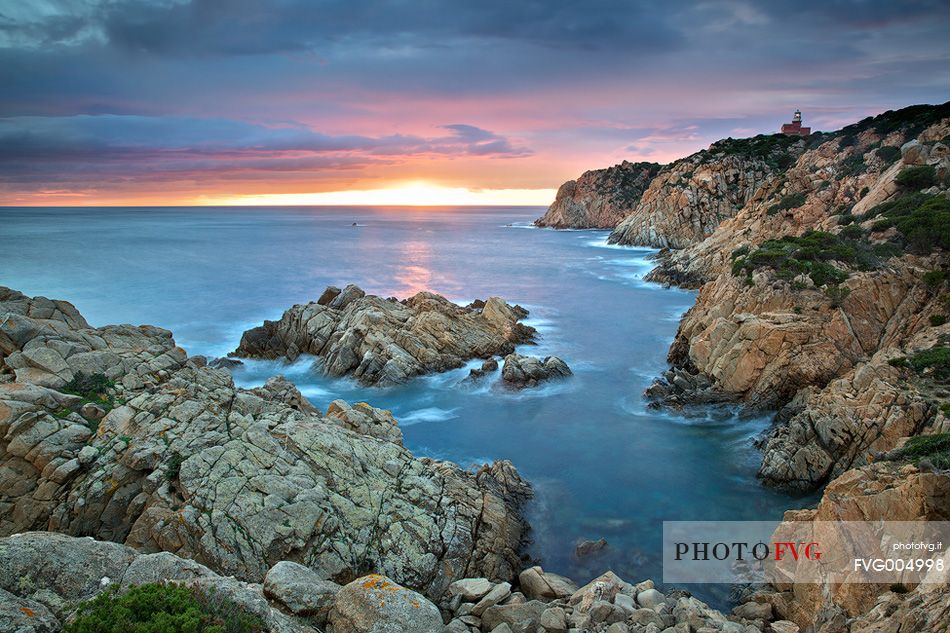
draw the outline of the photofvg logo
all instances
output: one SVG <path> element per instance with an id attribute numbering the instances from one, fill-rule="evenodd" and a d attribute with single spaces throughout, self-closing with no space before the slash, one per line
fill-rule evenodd
<path id="1" fill-rule="evenodd" d="M 664 522 L 664 582 L 673 584 L 694 583 L 889 583 L 893 584 L 946 583 L 950 569 L 950 554 L 944 544 L 950 545 L 950 522 L 840 522 L 803 521 L 799 522 Z"/>

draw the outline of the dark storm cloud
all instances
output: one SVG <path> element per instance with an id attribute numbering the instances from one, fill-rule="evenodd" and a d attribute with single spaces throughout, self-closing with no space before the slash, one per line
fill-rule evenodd
<path id="1" fill-rule="evenodd" d="M 669 25 L 654 3 L 607 0 L 591 3 L 557 0 L 541 2 L 414 0 L 365 1 L 341 0 L 322 1 L 294 0 L 275 5 L 254 0 L 193 0 L 189 2 L 121 1 L 42 3 L 38 10 L 0 11 L 0 33 L 7 33 L 26 45 L 74 44 L 84 38 L 101 40 L 130 51 L 175 55 L 210 54 L 239 55 L 326 49 L 329 45 L 371 41 L 380 46 L 402 45 L 435 46 L 467 37 L 528 42 L 548 47 L 615 50 L 648 50 L 681 42 L 681 35 Z"/>

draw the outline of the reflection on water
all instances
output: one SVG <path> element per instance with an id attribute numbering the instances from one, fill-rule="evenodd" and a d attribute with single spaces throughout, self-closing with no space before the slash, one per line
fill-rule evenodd
<path id="1" fill-rule="evenodd" d="M 537 347 L 521 350 L 530 354 L 562 356 L 576 373 L 569 380 L 518 393 L 496 388 L 493 377 L 477 385 L 462 382 L 470 367 L 419 379 L 394 389 L 367 389 L 350 380 L 330 380 L 313 371 L 310 358 L 288 365 L 271 361 L 250 362 L 234 374 L 238 385 L 257 385 L 276 373 L 286 374 L 321 408 L 338 397 L 391 409 L 402 424 L 406 445 L 417 454 L 452 460 L 464 466 L 495 459 L 511 459 L 537 490 L 527 512 L 534 529 L 531 553 L 549 569 L 583 581 L 609 567 L 630 581 L 661 576 L 659 550 L 662 520 L 779 519 L 784 509 L 805 503 L 762 488 L 754 478 L 759 457 L 750 442 L 769 423 L 764 419 L 739 419 L 728 411 L 689 417 L 648 409 L 639 394 L 666 366 L 666 353 L 680 315 L 692 304 L 694 293 L 644 283 L 650 250 L 606 246 L 606 232 L 559 232 L 526 228 L 542 209 L 422 210 L 244 208 L 238 209 L 156 209 L 0 210 L 0 282 L 28 293 L 71 299 L 92 323 L 149 323 L 169 328 L 189 353 L 220 356 L 235 348 L 244 329 L 278 317 L 289 305 L 316 299 L 325 286 L 355 283 L 375 294 L 404 297 L 426 288 L 460 302 L 497 295 L 526 306 L 540 335 Z M 577 560 L 572 553 L 576 539 L 607 538 L 609 545 L 596 559 Z M 698 595 L 715 598 L 710 587 L 697 587 Z"/>
<path id="2" fill-rule="evenodd" d="M 396 275 L 396 281 L 400 284 L 394 290 L 394 294 L 401 296 L 411 296 L 419 292 L 432 289 L 432 273 L 430 268 L 431 254 L 431 246 L 429 241 L 413 240 L 404 244 L 400 258 L 401 268 Z"/>

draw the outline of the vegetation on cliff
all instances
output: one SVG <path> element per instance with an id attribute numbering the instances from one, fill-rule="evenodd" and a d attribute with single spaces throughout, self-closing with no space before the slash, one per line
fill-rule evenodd
<path id="1" fill-rule="evenodd" d="M 950 433 L 936 434 L 912 437 L 907 442 L 898 452 L 897 458 L 909 461 L 915 465 L 927 464 L 938 469 L 950 469 Z"/>
<path id="2" fill-rule="evenodd" d="M 809 231 L 801 236 L 787 236 L 777 240 L 768 240 L 755 250 L 739 249 L 732 254 L 732 273 L 737 276 L 744 275 L 751 282 L 752 274 L 758 269 L 765 267 L 773 269 L 781 279 L 791 280 L 806 274 L 817 287 L 839 284 L 848 278 L 847 265 L 862 270 L 870 270 L 878 264 L 878 257 L 873 246 L 864 240 L 856 239 L 821 231 Z"/>
<path id="3" fill-rule="evenodd" d="M 944 250 L 950 249 L 950 199 L 943 195 L 931 195 L 920 193 L 913 193 L 879 205 L 868 212 L 862 219 L 881 218 L 872 225 L 872 231 L 883 231 L 895 227 L 900 237 L 896 241 L 909 252 L 920 254 L 927 254 L 938 248 Z"/>
<path id="4" fill-rule="evenodd" d="M 258 617 L 244 612 L 235 604 L 222 596 L 175 584 L 150 583 L 131 587 L 125 594 L 115 590 L 106 591 L 79 606 L 76 619 L 64 627 L 63 633 L 259 633 L 266 630 L 265 623 Z"/>

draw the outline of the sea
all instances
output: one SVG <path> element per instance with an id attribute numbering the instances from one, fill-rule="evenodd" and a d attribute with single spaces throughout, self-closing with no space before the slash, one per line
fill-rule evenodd
<path id="1" fill-rule="evenodd" d="M 700 520 L 780 520 L 784 510 L 814 503 L 814 498 L 789 496 L 763 487 L 754 475 L 761 457 L 752 442 L 771 424 L 768 416 L 750 417 L 723 406 L 681 412 L 651 409 L 641 394 L 667 367 L 666 356 L 681 317 L 694 301 L 695 292 L 644 282 L 654 250 L 607 245 L 605 231 L 556 231 L 531 225 L 545 209 L 525 207 L 339 207 L 0 208 L 0 283 L 27 294 L 70 300 L 94 326 L 119 323 L 150 324 L 169 329 L 189 354 L 220 357 L 235 349 L 244 330 L 280 316 L 290 305 L 316 300 L 326 286 L 356 284 L 369 293 L 404 298 L 427 289 L 462 304 L 496 295 L 530 310 L 527 322 L 539 331 L 537 345 L 520 347 L 522 354 L 563 357 L 575 373 L 571 378 L 520 391 L 500 388 L 497 373 L 476 385 L 464 380 L 477 361 L 447 373 L 422 377 L 395 388 L 363 387 L 351 380 L 324 377 L 311 357 L 294 362 L 250 361 L 232 373 L 238 386 L 258 386 L 277 373 L 288 377 L 320 409 L 338 397 L 392 410 L 402 429 L 406 446 L 416 455 L 453 461 L 465 469 L 498 459 L 510 459 L 535 490 L 525 513 L 532 527 L 528 555 L 546 569 L 584 582 L 610 568 L 629 582 L 662 578 L 662 522 Z M 728 604 L 727 587 L 693 585 L 693 593 L 717 605 Z M 576 557 L 576 542 L 602 538 L 608 545 L 591 558 Z"/>

